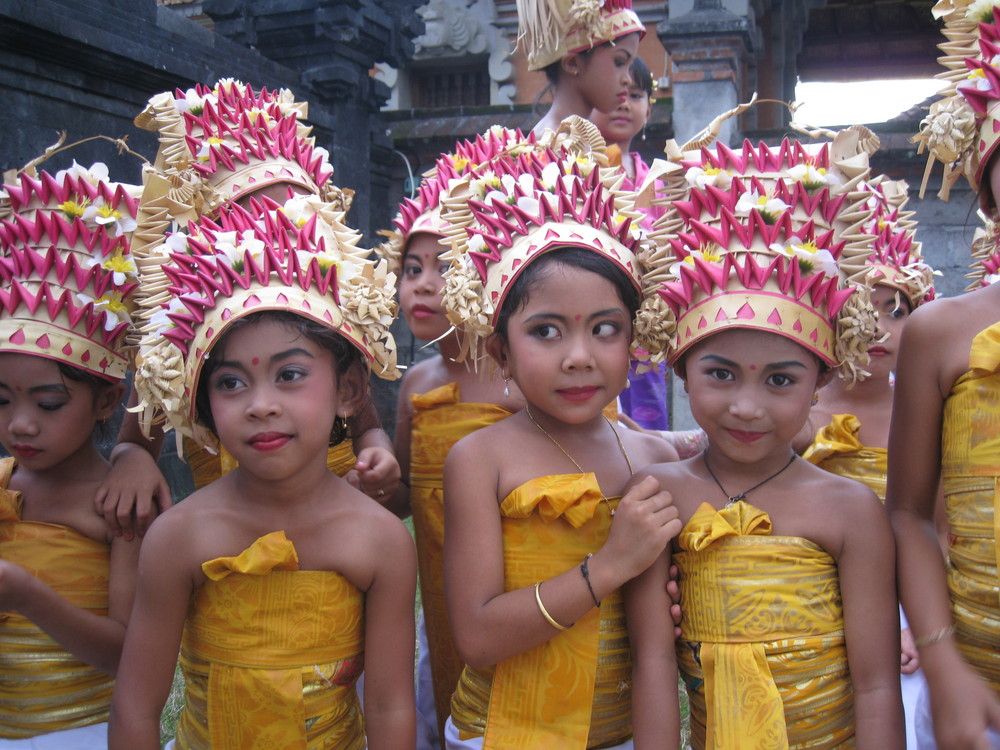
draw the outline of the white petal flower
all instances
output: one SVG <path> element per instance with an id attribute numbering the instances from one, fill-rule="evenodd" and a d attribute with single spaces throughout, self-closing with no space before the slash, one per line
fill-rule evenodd
<path id="1" fill-rule="evenodd" d="M 730 184 L 732 177 L 728 172 L 718 168 L 708 167 L 704 168 L 700 167 L 690 167 L 685 174 L 685 178 L 690 186 L 702 189 L 709 185 L 717 187 L 724 188 Z"/>
<path id="2" fill-rule="evenodd" d="M 530 196 L 522 196 L 516 199 L 516 205 L 531 216 L 536 217 L 540 214 L 540 203 L 538 199 Z M 547 195 L 545 194 L 539 194 L 539 198 L 542 195 Z"/>
<path id="3" fill-rule="evenodd" d="M 811 241 L 794 243 L 784 246 L 777 243 L 771 245 L 770 249 L 787 257 L 797 259 L 801 270 L 805 273 L 809 274 L 818 272 L 831 277 L 840 277 L 840 271 L 835 259 L 829 251 L 818 247 Z"/>
<path id="4" fill-rule="evenodd" d="M 807 189 L 811 190 L 821 188 L 828 185 L 836 185 L 840 183 L 839 179 L 824 168 L 818 168 L 808 164 L 802 163 L 793 167 L 788 170 L 788 174 L 793 180 L 802 182 Z"/>
<path id="5" fill-rule="evenodd" d="M 487 246 L 485 240 L 481 234 L 476 233 L 471 235 L 467 243 L 468 252 L 484 252 Z"/>
<path id="6" fill-rule="evenodd" d="M 110 183 L 108 166 L 101 162 L 96 162 L 88 168 L 82 166 L 74 160 L 70 168 L 58 171 L 55 176 L 55 180 L 61 183 L 67 175 L 76 179 L 82 179 L 95 186 L 101 182 Z"/>
<path id="7" fill-rule="evenodd" d="M 83 214 L 83 219 L 90 227 L 95 228 L 104 226 L 114 238 L 133 231 L 137 225 L 136 219 L 106 204 L 103 197 L 98 197 L 95 202 L 86 207 Z"/>
<path id="8" fill-rule="evenodd" d="M 541 175 L 541 181 L 546 190 L 551 192 L 555 190 L 561 171 L 559 166 L 556 162 L 551 162 L 543 168 Z"/>
<path id="9" fill-rule="evenodd" d="M 200 116 L 203 112 L 205 104 L 209 102 L 214 106 L 217 104 L 217 97 L 212 93 L 208 93 L 203 96 L 198 94 L 195 88 L 191 88 L 184 92 L 184 99 L 175 99 L 174 105 L 176 110 L 181 113 L 189 112 L 196 116 Z"/>
<path id="10" fill-rule="evenodd" d="M 164 243 L 169 253 L 189 253 L 188 237 L 187 233 L 180 231 L 167 234 Z"/>

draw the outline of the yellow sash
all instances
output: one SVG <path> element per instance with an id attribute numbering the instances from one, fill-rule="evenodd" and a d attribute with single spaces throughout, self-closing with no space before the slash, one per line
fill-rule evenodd
<path id="1" fill-rule="evenodd" d="M 813 442 L 803 455 L 805 459 L 834 474 L 862 482 L 871 489 L 885 503 L 887 463 L 887 453 L 885 449 L 864 446 L 859 440 L 860 422 L 853 414 L 834 415 L 830 424 L 818 430 Z"/>
<path id="2" fill-rule="evenodd" d="M 424 394 L 410 395 L 412 405 L 410 482 L 414 529 L 417 547 L 423 610 L 426 627 L 439 731 L 443 738 L 443 727 L 449 713 L 451 697 L 464 666 L 455 649 L 447 616 L 443 580 L 443 556 L 444 522 L 442 482 L 444 462 L 452 446 L 460 439 L 477 430 L 495 423 L 510 415 L 509 411 L 494 404 L 461 402 L 458 384 L 451 383 Z"/>
<path id="3" fill-rule="evenodd" d="M 572 626 L 541 645 L 503 661 L 489 670 L 474 670 L 466 666 L 452 702 L 452 719 L 463 737 L 484 736 L 484 750 L 555 748 L 568 750 L 604 747 L 620 743 L 631 736 L 631 664 L 620 591 L 616 591 Z M 502 503 L 506 591 L 516 590 L 564 572 L 580 564 L 586 554 L 599 550 L 610 528 L 609 503 L 604 502 L 594 474 L 539 477 L 515 489 Z"/>
<path id="4" fill-rule="evenodd" d="M 682 551 L 674 557 L 679 568 L 683 617 L 683 639 L 678 644 L 678 662 L 688 689 L 691 707 L 692 746 L 700 750 L 759 750 L 839 748 L 853 747 L 854 709 L 843 631 L 843 618 L 836 562 L 816 544 L 797 537 L 772 537 L 768 514 L 743 501 L 719 511 L 703 502 L 682 531 L 678 541 Z"/>
<path id="5" fill-rule="evenodd" d="M 248 750 L 256 748 L 362 750 L 365 746 L 364 723 L 354 685 L 363 668 L 364 595 L 339 574 L 326 571 L 299 571 L 297 554 L 281 530 L 262 537 L 237 557 L 215 559 L 202 565 L 209 580 L 194 593 L 183 636 L 180 659 L 186 686 L 186 705 L 177 725 L 177 749 Z"/>
<path id="6" fill-rule="evenodd" d="M 193 481 L 196 489 L 200 489 L 233 470 L 239 464 L 221 445 L 217 446 L 218 454 L 213 454 L 188 437 L 184 437 L 185 457 L 191 469 Z M 341 477 L 354 467 L 357 460 L 350 440 L 346 440 L 328 449 L 327 468 Z"/>
<path id="7" fill-rule="evenodd" d="M 1000 584 L 997 539 L 998 535 L 1000 483 L 1000 326 L 1000 322 L 977 334 L 971 347 L 969 370 L 956 381 L 944 405 L 942 439 L 942 477 L 946 508 L 952 535 L 948 567 L 948 581 L 958 645 L 967 661 L 1000 693 L 1000 650 L 996 647 L 1000 636 Z"/>
<path id="8" fill-rule="evenodd" d="M 0 739 L 18 739 L 107 721 L 114 681 L 110 676 L 86 664 L 68 652 L 31 621 L 15 613 L 0 613 Z M 17 564 L 74 604 L 95 614 L 107 615 L 108 602 L 109 546 L 89 538 L 66 526 L 20 520 L 21 494 L 6 489 L 15 465 L 14 458 L 0 459 L 0 558 Z"/>

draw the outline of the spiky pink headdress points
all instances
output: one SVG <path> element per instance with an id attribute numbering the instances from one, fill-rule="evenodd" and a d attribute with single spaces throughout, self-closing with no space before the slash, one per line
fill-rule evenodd
<path id="1" fill-rule="evenodd" d="M 442 299 L 451 321 L 464 332 L 463 341 L 469 351 L 476 351 L 477 341 L 491 334 L 508 288 L 528 263 L 548 251 L 563 247 L 577 247 L 601 254 L 620 267 L 641 293 L 645 304 L 639 315 L 656 315 L 645 303 L 657 304 L 651 292 L 658 282 L 656 258 L 642 241 L 641 218 L 633 193 L 622 190 L 622 171 L 604 167 L 603 140 L 598 150 L 588 151 L 571 146 L 579 140 L 566 139 L 553 149 L 540 144 L 518 153 L 508 153 L 490 162 L 481 170 L 452 181 L 447 192 L 441 196 L 442 213 L 451 250 L 444 256 L 451 262 Z M 639 336 L 633 338 L 633 349 L 654 356 L 660 352 L 656 341 Z M 572 117 L 558 131 L 566 134 L 576 127 L 587 134 L 593 125 Z"/>
<path id="2" fill-rule="evenodd" d="M 131 295 L 139 283 L 130 252 L 130 235 L 135 226 L 138 187 L 108 182 L 107 167 L 99 162 L 86 170 L 75 163 L 72 168 L 55 174 L 20 172 L 15 183 L 5 184 L 0 192 L 0 352 L 17 352 L 49 357 L 113 381 L 124 378 L 130 360 L 126 355 L 126 333 L 131 329 Z"/>
<path id="3" fill-rule="evenodd" d="M 136 385 L 141 401 L 142 423 L 147 430 L 161 411 L 173 428 L 207 445 L 210 436 L 195 425 L 195 398 L 202 364 L 232 322 L 251 313 L 266 310 L 290 311 L 336 330 L 360 350 L 380 377 L 396 378 L 395 345 L 389 328 L 395 316 L 394 290 L 396 277 L 386 271 L 386 263 L 367 260 L 367 251 L 357 247 L 359 235 L 324 210 L 317 197 L 301 197 L 318 203 L 310 207 L 304 204 L 299 215 L 270 201 L 254 204 L 252 213 L 234 205 L 222 212 L 217 223 L 207 218 L 167 237 L 161 249 L 160 264 L 149 278 L 150 293 L 143 300 L 143 336 L 137 361 Z"/>
<path id="4" fill-rule="evenodd" d="M 867 186 L 868 156 L 878 143 L 868 131 L 858 128 L 840 132 L 832 143 L 806 145 L 786 140 L 776 148 L 745 142 L 740 152 L 722 145 L 676 156 L 670 169 L 662 170 L 664 190 L 659 202 L 668 209 L 654 227 L 653 239 L 673 259 L 670 276 L 658 292 L 669 309 L 659 322 L 659 332 L 666 340 L 671 364 L 696 343 L 714 333 L 731 328 L 748 328 L 776 333 L 801 344 L 831 366 L 844 366 L 850 374 L 867 363 L 867 350 L 877 330 L 866 287 L 866 264 L 875 238 L 865 230 L 872 216 Z"/>
<path id="5" fill-rule="evenodd" d="M 301 121 L 307 116 L 307 103 L 295 101 L 292 93 L 285 89 L 256 91 L 249 85 L 226 78 L 210 88 L 200 84 L 186 92 L 163 93 L 154 96 L 135 122 L 140 127 L 158 132 L 160 144 L 154 168 L 170 180 L 174 207 L 173 218 L 184 222 L 214 213 L 221 206 L 270 184 L 289 183 L 331 201 L 328 184 L 332 171 L 327 150 L 315 147 L 310 128 Z"/>
<path id="6" fill-rule="evenodd" d="M 868 203 L 873 209 L 873 216 L 865 231 L 874 237 L 873 252 L 867 263 L 868 267 L 867 279 L 872 286 L 879 284 L 894 288 L 906 297 L 912 310 L 935 297 L 933 277 L 937 273 L 922 257 L 920 243 L 915 240 L 916 223 L 912 212 L 903 210 L 908 199 L 908 187 L 905 181 L 888 179 L 883 174 L 868 181 L 867 186 L 871 195 Z"/>
<path id="7" fill-rule="evenodd" d="M 519 24 L 518 43 L 527 56 L 529 70 L 539 70 L 573 52 L 579 52 L 631 33 L 645 34 L 645 27 L 632 8 L 632 0 L 516 0 Z"/>
<path id="8" fill-rule="evenodd" d="M 440 196 L 451 181 L 478 170 L 501 155 L 531 148 L 535 141 L 534 135 L 524 136 L 520 131 L 494 126 L 484 134 L 476 136 L 475 140 L 458 142 L 452 153 L 442 155 L 431 169 L 424 173 L 415 198 L 406 198 L 400 203 L 398 213 L 393 222 L 395 230 L 380 232 L 389 239 L 375 249 L 376 253 L 388 262 L 390 271 L 398 274 L 407 242 L 412 235 L 422 233 L 445 236 L 445 225 L 441 217 Z"/>
<path id="9" fill-rule="evenodd" d="M 943 53 L 937 60 L 947 69 L 936 76 L 949 83 L 921 123 L 919 132 L 912 140 L 919 144 L 919 152 L 929 151 L 928 162 L 920 192 L 923 197 L 934 161 L 942 161 L 945 170 L 939 197 L 947 201 L 951 187 L 964 174 L 974 189 L 978 189 L 986 165 L 1000 140 L 1000 17 L 1000 9 L 993 0 L 940 0 L 931 11 L 936 19 L 943 18 L 945 23 L 943 32 L 948 41 L 938 45 Z"/>

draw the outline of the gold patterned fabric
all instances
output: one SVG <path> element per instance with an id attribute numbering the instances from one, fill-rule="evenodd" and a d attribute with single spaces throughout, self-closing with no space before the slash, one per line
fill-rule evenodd
<path id="1" fill-rule="evenodd" d="M 218 455 L 213 455 L 189 437 L 184 437 L 184 451 L 191 470 L 195 488 L 200 489 L 233 470 L 239 463 L 220 445 Z M 328 449 L 327 468 L 341 477 L 353 468 L 357 460 L 350 440 L 345 440 Z"/>
<path id="2" fill-rule="evenodd" d="M 1000 693 L 1000 586 L 998 572 L 997 523 L 1000 517 L 997 511 L 1000 477 L 1000 324 L 995 324 L 976 335 L 971 348 L 969 370 L 957 380 L 944 404 L 942 436 L 942 478 L 946 509 L 951 531 L 948 570 L 948 582 L 956 628 L 956 640 L 965 659 Z"/>
<path id="3" fill-rule="evenodd" d="M 510 415 L 509 411 L 495 404 L 461 402 L 457 383 L 450 383 L 423 394 L 412 394 L 410 482 L 414 529 L 417 548 L 422 600 L 433 683 L 439 733 L 443 738 L 443 727 L 449 713 L 451 697 L 464 666 L 455 649 L 448 620 L 444 594 L 443 571 L 444 514 L 442 482 L 444 463 L 450 449 L 458 440 L 477 430 L 495 423 Z"/>
<path id="4" fill-rule="evenodd" d="M 818 430 L 812 443 L 803 455 L 805 459 L 831 473 L 861 482 L 870 488 L 878 497 L 881 502 L 885 502 L 886 491 L 887 453 L 885 449 L 864 446 L 858 439 L 861 423 L 854 415 L 841 414 L 833 416 L 830 424 Z"/>
<path id="5" fill-rule="evenodd" d="M 339 574 L 328 571 L 299 571 L 296 550 L 281 530 L 260 538 L 238 556 L 207 561 L 202 567 L 209 580 L 194 592 L 181 645 L 180 662 L 186 685 L 186 705 L 177 725 L 176 750 L 223 750 L 306 749 L 361 750 L 365 747 L 364 721 L 354 685 L 363 668 L 364 640 L 364 595 Z"/>
<path id="6" fill-rule="evenodd" d="M 836 563 L 822 548 L 805 538 L 772 536 L 769 515 L 742 500 L 719 511 L 703 502 L 677 539 L 682 551 L 674 557 L 680 573 L 683 639 L 677 644 L 678 664 L 688 691 L 691 709 L 691 745 L 698 750 L 753 750 L 854 748 L 854 706 L 844 638 L 842 604 Z"/>
<path id="7" fill-rule="evenodd" d="M 18 739 L 107 721 L 114 681 L 110 676 L 80 661 L 29 620 L 14 612 L 0 613 L 0 739 Z M 21 520 L 21 494 L 6 489 L 15 466 L 14 458 L 0 459 L 0 558 L 17 564 L 75 605 L 95 614 L 107 615 L 110 545 L 93 540 L 66 526 Z"/>
<path id="8" fill-rule="evenodd" d="M 601 748 L 619 744 L 631 736 L 631 662 L 621 593 L 617 590 L 574 624 L 545 643 L 484 670 L 465 667 L 452 700 L 452 720 L 463 739 L 482 736 L 484 750 L 516 750 Z M 517 590 L 558 575 L 578 565 L 588 553 L 596 552 L 603 545 L 611 524 L 610 510 L 619 499 L 604 500 L 594 473 L 539 477 L 515 489 L 501 504 L 504 550 L 505 591 Z"/>

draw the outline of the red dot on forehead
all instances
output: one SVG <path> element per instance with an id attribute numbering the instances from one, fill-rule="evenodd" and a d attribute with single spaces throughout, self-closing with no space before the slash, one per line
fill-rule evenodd
<path id="1" fill-rule="evenodd" d="M 751 364 L 749 367 L 750 370 L 756 370 L 758 366 Z"/>
<path id="2" fill-rule="evenodd" d="M 577 314 L 574 316 L 577 321 L 581 320 L 581 315 L 579 314 Z"/>
<path id="3" fill-rule="evenodd" d="M 257 366 L 255 365 L 259 365 L 260 361 L 261 360 L 257 357 L 253 357 L 252 360 L 252 365 Z"/>
<path id="4" fill-rule="evenodd" d="M 15 386 L 15 390 L 16 392 L 20 392 L 22 391 L 22 387 L 18 386 Z"/>

